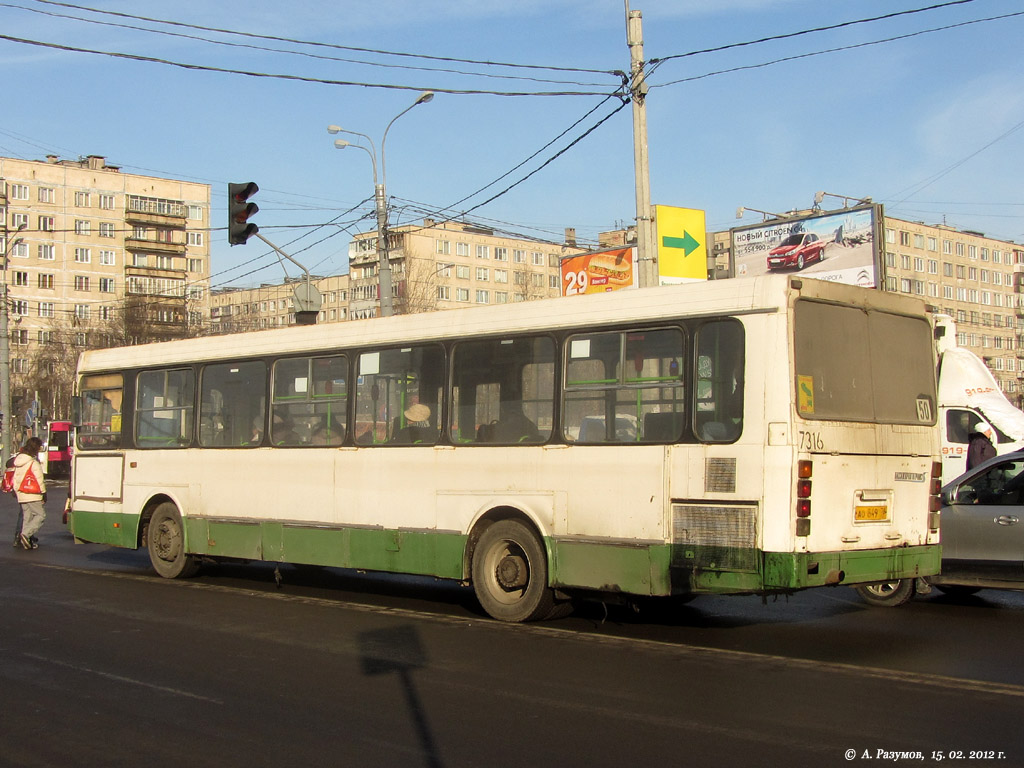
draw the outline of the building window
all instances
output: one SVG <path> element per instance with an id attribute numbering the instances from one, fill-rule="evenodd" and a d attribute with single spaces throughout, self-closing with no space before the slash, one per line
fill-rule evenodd
<path id="1" fill-rule="evenodd" d="M 451 247 L 450 249 L 451 244 L 450 241 L 439 239 L 435 241 L 435 253 L 443 255 L 450 255 Z"/>
<path id="2" fill-rule="evenodd" d="M 39 202 L 46 203 L 54 203 L 54 189 L 50 188 L 40 187 L 37 192 Z"/>
<path id="3" fill-rule="evenodd" d="M 74 195 L 74 205 L 77 207 L 89 207 L 90 203 L 90 196 L 88 192 L 76 191 Z"/>
<path id="4" fill-rule="evenodd" d="M 485 290 L 476 290 L 476 303 L 485 304 L 489 303 L 489 292 Z"/>
<path id="5" fill-rule="evenodd" d="M 114 266 L 116 263 L 116 254 L 114 251 L 106 250 L 102 250 L 99 252 L 100 264 L 106 266 Z"/>
<path id="6" fill-rule="evenodd" d="M 28 244 L 21 242 L 16 244 L 15 244 L 10 253 L 11 257 L 18 258 L 28 258 L 29 254 Z"/>
<path id="7" fill-rule="evenodd" d="M 900 291 L 904 293 L 910 293 L 912 289 L 912 284 L 910 278 L 902 278 L 900 281 Z"/>
<path id="8" fill-rule="evenodd" d="M 904 231 L 900 231 L 899 234 L 900 246 L 910 246 L 911 242 L 910 233 Z"/>
<path id="9" fill-rule="evenodd" d="M 204 246 L 203 232 L 187 232 L 187 244 L 190 246 Z"/>
<path id="10" fill-rule="evenodd" d="M 40 273 L 37 278 L 38 288 L 43 289 L 53 289 L 54 285 L 54 274 L 50 274 Z"/>
<path id="11" fill-rule="evenodd" d="M 90 249 L 86 248 L 75 248 L 75 262 L 80 263 L 91 263 L 91 256 Z"/>
<path id="12" fill-rule="evenodd" d="M 54 221 L 54 217 L 50 216 L 38 216 L 38 230 L 43 231 L 53 231 L 55 227 Z"/>
<path id="13" fill-rule="evenodd" d="M 98 226 L 98 233 L 100 237 L 104 237 L 111 238 L 115 237 L 115 228 L 113 223 L 109 222 L 100 222 Z"/>
<path id="14" fill-rule="evenodd" d="M 508 292 L 495 292 L 495 304 L 503 304 L 508 303 Z"/>
<path id="15" fill-rule="evenodd" d="M 476 280 L 481 281 L 489 281 L 489 269 L 487 268 L 478 267 L 476 270 Z"/>
<path id="16" fill-rule="evenodd" d="M 100 278 L 99 287 L 100 292 L 107 293 L 115 293 L 115 278 Z"/>
<path id="17" fill-rule="evenodd" d="M 74 228 L 76 235 L 91 235 L 91 223 L 87 220 L 75 220 Z"/>
<path id="18" fill-rule="evenodd" d="M 544 266 L 546 262 L 545 261 L 544 254 L 540 252 L 532 252 L 532 264 L 535 266 Z"/>
<path id="19" fill-rule="evenodd" d="M 920 257 L 914 257 L 914 270 L 917 272 L 923 272 L 925 267 L 924 259 Z"/>
<path id="20" fill-rule="evenodd" d="M 115 207 L 115 196 L 112 194 L 100 194 L 98 201 L 99 208 L 106 210 L 113 210 Z"/>
<path id="21" fill-rule="evenodd" d="M 508 248 L 502 247 L 495 247 L 494 252 L 494 259 L 497 261 L 501 261 L 508 262 Z"/>
<path id="22" fill-rule="evenodd" d="M 513 250 L 513 259 L 514 263 L 520 264 L 526 262 L 526 250 Z"/>
<path id="23" fill-rule="evenodd" d="M 885 255 L 885 262 L 887 267 L 894 268 L 896 267 L 896 253 L 887 251 Z"/>
<path id="24" fill-rule="evenodd" d="M 22 346 L 28 344 L 28 329 L 17 329 L 12 332 L 11 337 L 13 344 Z"/>
<path id="25" fill-rule="evenodd" d="M 475 250 L 476 258 L 483 259 L 489 259 L 489 247 L 485 245 L 477 245 Z"/>
<path id="26" fill-rule="evenodd" d="M 914 247 L 918 249 L 924 249 L 924 236 L 921 234 L 913 234 Z"/>
<path id="27" fill-rule="evenodd" d="M 16 316 L 27 316 L 29 311 L 27 300 L 18 299 L 10 301 L 11 313 Z"/>
<path id="28" fill-rule="evenodd" d="M 901 269 L 908 270 L 911 268 L 911 258 L 909 255 L 901 254 L 900 257 L 900 263 Z"/>
<path id="29" fill-rule="evenodd" d="M 37 257 L 41 260 L 55 260 L 55 249 L 53 244 L 39 244 L 37 248 Z"/>
<path id="30" fill-rule="evenodd" d="M 469 266 L 463 265 L 456 265 L 456 279 L 469 279 L 470 275 L 470 270 Z"/>
<path id="31" fill-rule="evenodd" d="M 27 213 L 12 213 L 12 227 L 15 228 L 28 227 L 29 217 Z"/>
<path id="32" fill-rule="evenodd" d="M 42 318 L 50 318 L 54 317 L 55 304 L 52 302 L 40 302 L 38 309 L 38 316 Z"/>
<path id="33" fill-rule="evenodd" d="M 501 269 L 495 269 L 494 276 L 495 282 L 500 283 L 508 283 L 508 271 Z"/>
<path id="34" fill-rule="evenodd" d="M 934 237 L 927 237 L 927 250 L 933 252 L 937 251 L 937 239 Z"/>
<path id="35" fill-rule="evenodd" d="M 19 184 L 11 184 L 9 187 L 11 199 L 18 200 L 29 200 L 29 188 L 27 185 Z"/>
<path id="36" fill-rule="evenodd" d="M 74 279 L 74 286 L 76 291 L 90 291 L 90 280 L 88 276 L 76 275 Z"/>
<path id="37" fill-rule="evenodd" d="M 456 288 L 456 301 L 467 302 L 469 301 L 469 290 L 464 288 Z"/>
<path id="38" fill-rule="evenodd" d="M 201 259 L 190 258 L 188 261 L 188 271 L 193 272 L 203 272 L 203 260 Z"/>
<path id="39" fill-rule="evenodd" d="M 27 287 L 29 283 L 29 276 L 28 272 L 20 271 L 14 271 L 12 277 L 12 282 L 14 286 L 18 286 Z"/>
<path id="40" fill-rule="evenodd" d="M 450 286 L 438 286 L 437 298 L 440 300 L 450 300 Z"/>
<path id="41" fill-rule="evenodd" d="M 470 255 L 470 251 L 469 244 L 464 242 L 456 242 L 456 255 L 468 257 Z"/>

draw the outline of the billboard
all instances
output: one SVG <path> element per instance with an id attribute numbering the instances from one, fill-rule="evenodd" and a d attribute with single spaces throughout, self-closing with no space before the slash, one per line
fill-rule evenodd
<path id="1" fill-rule="evenodd" d="M 770 273 L 787 273 L 866 287 L 878 287 L 879 263 L 878 241 L 883 218 L 881 205 L 872 204 L 838 211 L 776 220 L 757 225 L 730 229 L 731 243 L 732 274 L 736 276 L 755 276 Z"/>
<path id="2" fill-rule="evenodd" d="M 604 292 L 637 286 L 636 247 L 628 246 L 572 256 L 563 258 L 560 263 L 562 296 L 568 296 Z"/>

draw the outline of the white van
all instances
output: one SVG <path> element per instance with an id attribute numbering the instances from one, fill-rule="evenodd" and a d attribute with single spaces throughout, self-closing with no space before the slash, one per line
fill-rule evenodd
<path id="1" fill-rule="evenodd" d="M 939 358 L 938 393 L 942 431 L 942 484 L 944 485 L 966 471 L 966 460 L 969 434 L 976 431 L 978 422 L 986 421 L 993 427 L 994 435 L 993 441 L 998 454 L 1024 449 L 1024 413 L 1007 400 L 995 379 L 983 361 L 967 349 L 956 346 L 956 332 L 952 319 L 945 315 L 936 315 L 937 333 L 937 350 Z"/>

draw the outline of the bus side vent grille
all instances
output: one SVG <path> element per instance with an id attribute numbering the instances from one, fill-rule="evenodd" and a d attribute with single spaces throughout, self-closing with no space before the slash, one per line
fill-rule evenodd
<path id="1" fill-rule="evenodd" d="M 736 493 L 736 458 L 708 458 L 706 462 L 705 475 L 705 492 L 714 493 Z"/>
<path id="2" fill-rule="evenodd" d="M 708 570 L 750 571 L 755 573 L 758 568 L 756 544 L 756 506 L 673 504 L 672 550 L 672 564 Z"/>

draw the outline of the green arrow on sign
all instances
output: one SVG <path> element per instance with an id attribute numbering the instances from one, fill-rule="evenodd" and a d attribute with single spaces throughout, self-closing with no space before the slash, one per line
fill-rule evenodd
<path id="1" fill-rule="evenodd" d="M 679 248 L 684 250 L 684 255 L 688 256 L 695 250 L 700 247 L 700 244 L 694 237 L 684 230 L 684 235 L 682 238 L 665 236 L 662 241 L 663 246 L 667 248 Z"/>

